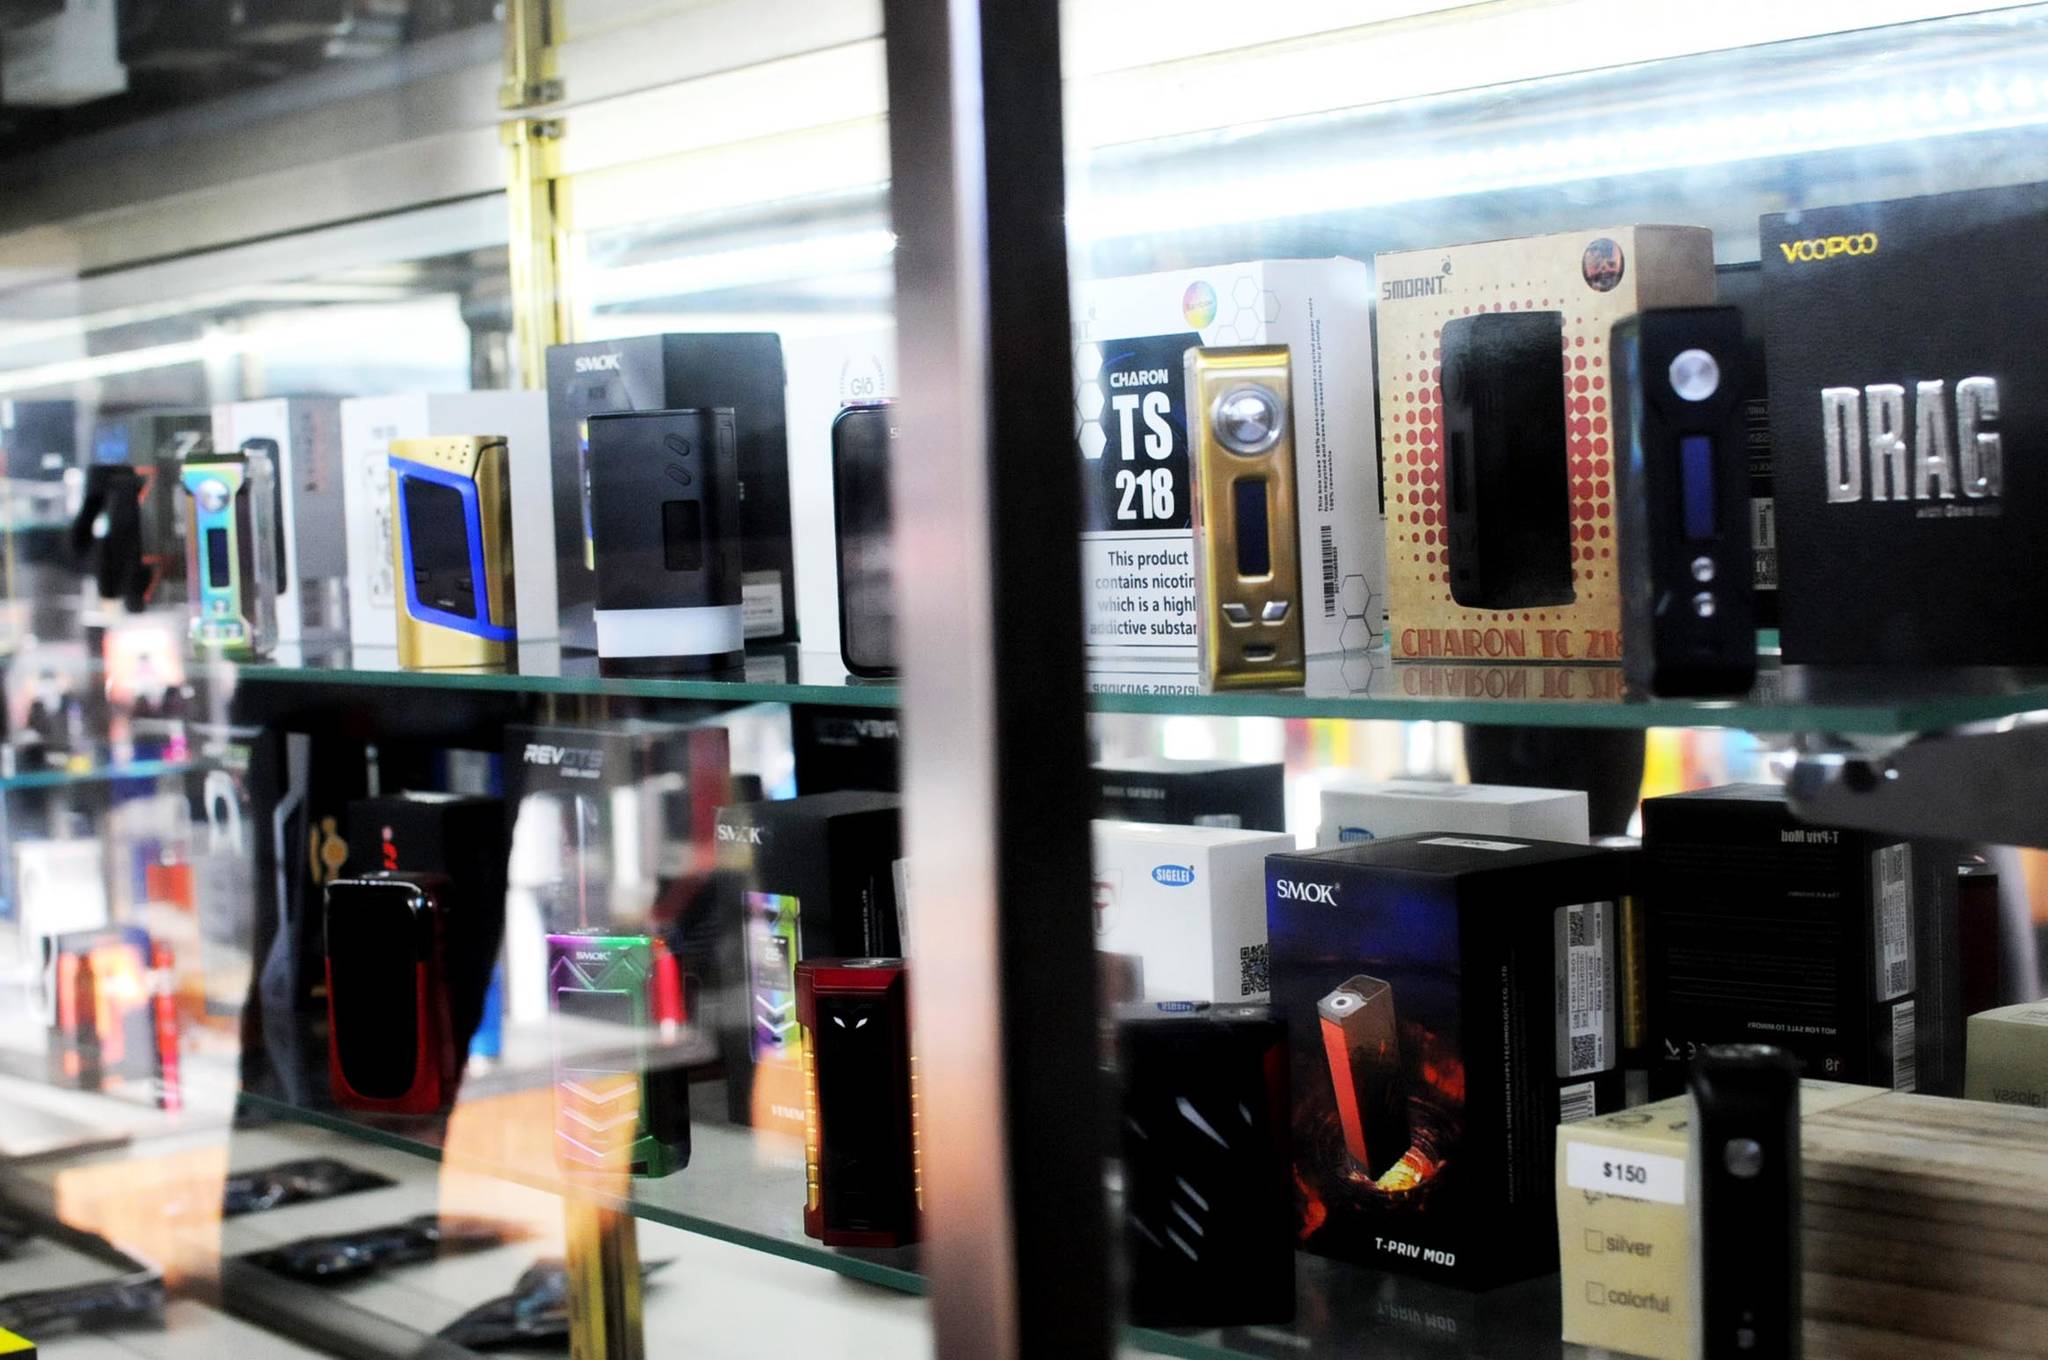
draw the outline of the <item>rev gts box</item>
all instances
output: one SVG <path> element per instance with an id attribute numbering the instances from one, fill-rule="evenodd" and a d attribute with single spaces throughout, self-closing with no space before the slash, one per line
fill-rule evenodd
<path id="1" fill-rule="evenodd" d="M 1606 850 L 1511 838 L 1430 834 L 1270 856 L 1267 864 L 1272 1006 L 1288 1027 L 1298 1236 L 1302 1246 L 1326 1255 L 1478 1289 L 1556 1269 L 1552 1163 L 1557 1125 L 1621 1106 L 1615 932 L 1628 869 L 1626 858 Z"/>
<path id="2" fill-rule="evenodd" d="M 1392 654 L 1396 659 L 1612 662 L 1620 659 L 1620 573 L 1614 521 L 1614 441 L 1608 349 L 1613 323 L 1644 308 L 1709 304 L 1715 295 L 1711 234 L 1700 227 L 1623 226 L 1380 255 L 1375 260 L 1381 464 L 1385 491 Z"/>
<path id="3" fill-rule="evenodd" d="M 2048 360 L 2038 342 L 2038 318 L 2048 306 L 2048 185 L 2037 184 L 1764 216 L 1760 229 L 1782 591 L 1781 641 L 1786 662 L 1889 665 L 2036 664 L 2048 662 L 2048 575 L 2041 571 L 2040 545 L 2048 512 Z"/>
<path id="4" fill-rule="evenodd" d="M 739 537 L 746 640 L 753 643 L 797 641 L 784 366 L 780 337 L 771 333 L 735 334 L 670 334 L 552 346 L 547 355 L 548 412 L 554 488 L 555 556 L 559 563 L 564 642 L 587 649 L 596 645 L 593 612 L 596 588 L 589 502 L 587 419 L 605 413 L 727 407 L 734 411 L 739 481 Z"/>

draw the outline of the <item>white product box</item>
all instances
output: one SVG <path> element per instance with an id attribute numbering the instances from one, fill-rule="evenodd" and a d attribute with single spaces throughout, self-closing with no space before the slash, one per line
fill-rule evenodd
<path id="1" fill-rule="evenodd" d="M 1446 832 L 1502 835 L 1575 844 L 1589 843 L 1588 796 L 1582 791 L 1409 780 L 1337 780 L 1323 788 L 1317 845 L 1321 847 L 1419 833 Z"/>
<path id="2" fill-rule="evenodd" d="M 1263 1000 L 1267 997 L 1265 863 L 1268 854 L 1297 849 L 1293 837 L 1280 833 L 1222 828 L 1173 826 L 1098 820 L 1093 823 L 1096 943 L 1099 950 L 1137 956 L 1142 962 L 1144 999 L 1227 1002 Z"/>
<path id="3" fill-rule="evenodd" d="M 553 639 L 559 635 L 551 470 L 545 393 L 537 391 L 485 391 L 436 395 L 413 394 L 345 399 L 340 402 L 351 642 L 358 647 L 397 647 L 396 587 L 392 554 L 393 523 L 387 460 L 392 440 L 436 436 L 502 434 L 509 440 L 517 627 L 521 643 Z"/>
<path id="4" fill-rule="evenodd" d="M 342 639 L 347 630 L 347 549 L 341 443 L 340 400 L 333 398 L 279 398 L 219 404 L 212 409 L 214 448 L 224 452 L 238 450 L 252 440 L 274 444 L 274 471 L 284 529 L 276 604 L 277 638 L 281 644 Z"/>
<path id="5" fill-rule="evenodd" d="M 1086 638 L 1092 670 L 1193 668 L 1196 661 L 1196 575 L 1193 567 L 1184 357 L 1190 347 L 1285 343 L 1291 355 L 1305 645 L 1310 656 L 1364 650 L 1378 644 L 1385 619 L 1385 527 L 1379 502 L 1370 316 L 1371 270 L 1364 262 L 1336 258 L 1242 263 L 1091 282 L 1081 287 L 1076 325 L 1076 417 L 1084 486 L 1082 549 Z"/>

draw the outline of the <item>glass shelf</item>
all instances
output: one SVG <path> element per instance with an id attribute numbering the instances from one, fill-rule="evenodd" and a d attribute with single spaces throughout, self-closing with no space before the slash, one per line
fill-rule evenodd
<path id="1" fill-rule="evenodd" d="M 0 776 L 0 793 L 179 776 L 208 768 L 207 762 L 195 760 L 136 759 L 70 768 L 36 769 Z"/>

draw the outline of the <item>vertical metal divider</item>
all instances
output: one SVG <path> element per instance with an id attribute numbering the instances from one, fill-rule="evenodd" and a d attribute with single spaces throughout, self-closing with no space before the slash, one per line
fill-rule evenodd
<path id="1" fill-rule="evenodd" d="M 907 847 L 912 869 L 913 1005 L 922 1097 L 926 1247 L 937 1354 L 986 1360 L 1041 1356 L 1078 1360 L 1109 1355 L 1111 1299 L 1102 1158 L 1105 1135 L 1095 1051 L 1098 1006 L 1089 911 L 1088 786 L 1078 547 L 1079 479 L 1073 449 L 1058 0 L 885 0 L 903 441 L 893 476 L 903 675 Z"/>

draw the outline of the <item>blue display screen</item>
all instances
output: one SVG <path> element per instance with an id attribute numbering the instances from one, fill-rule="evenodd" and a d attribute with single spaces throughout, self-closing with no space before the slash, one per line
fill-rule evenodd
<path id="1" fill-rule="evenodd" d="M 1692 540 L 1709 540 L 1717 535 L 1716 510 L 1714 495 L 1713 442 L 1708 435 L 1685 435 L 1680 440 L 1682 514 L 1685 536 Z"/>

